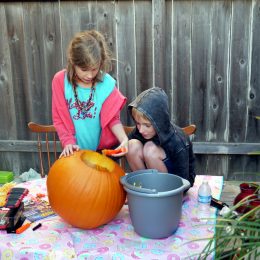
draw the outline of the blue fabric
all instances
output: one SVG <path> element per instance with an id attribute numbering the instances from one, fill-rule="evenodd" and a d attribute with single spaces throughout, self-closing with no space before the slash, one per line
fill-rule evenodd
<path id="1" fill-rule="evenodd" d="M 167 156 L 163 161 L 167 169 L 168 173 L 174 173 L 174 167 L 172 162 Z"/>
<path id="2" fill-rule="evenodd" d="M 95 91 L 93 93 L 93 97 L 87 108 L 81 111 L 75 99 L 74 92 L 72 86 L 68 81 L 67 77 L 65 77 L 65 97 L 75 129 L 77 143 L 81 149 L 96 150 L 99 144 L 100 137 L 101 133 L 100 114 L 101 109 L 104 102 L 114 89 L 115 84 L 115 80 L 109 75 L 105 74 L 102 82 L 98 82 L 95 87 Z M 85 88 L 78 85 L 76 89 L 79 101 L 83 107 L 87 105 L 91 92 L 91 88 Z"/>

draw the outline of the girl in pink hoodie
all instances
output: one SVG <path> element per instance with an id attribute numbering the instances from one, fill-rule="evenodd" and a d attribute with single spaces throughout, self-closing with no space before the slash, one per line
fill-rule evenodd
<path id="1" fill-rule="evenodd" d="M 63 147 L 62 156 L 69 156 L 76 150 L 82 149 L 95 150 L 110 149 L 119 146 L 116 148 L 124 148 L 122 153 L 114 156 L 121 156 L 128 152 L 128 138 L 125 133 L 120 118 L 120 113 L 127 100 L 120 92 L 116 86 L 116 81 L 107 73 L 111 68 L 111 61 L 110 54 L 103 35 L 94 30 L 77 33 L 70 43 L 68 48 L 67 59 L 68 64 L 66 70 L 62 70 L 56 73 L 52 82 L 52 110 L 53 122 Z"/>

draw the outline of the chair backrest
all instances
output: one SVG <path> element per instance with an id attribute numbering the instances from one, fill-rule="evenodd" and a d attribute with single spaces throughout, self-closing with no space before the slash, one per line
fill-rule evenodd
<path id="1" fill-rule="evenodd" d="M 196 125 L 192 124 L 190 125 L 189 125 L 185 127 L 182 128 L 183 131 L 189 136 L 195 133 L 196 131 Z"/>
<path id="2" fill-rule="evenodd" d="M 54 126 L 52 125 L 41 125 L 33 122 L 29 122 L 28 125 L 29 128 L 32 132 L 37 133 L 37 142 L 39 158 L 40 166 L 40 171 L 41 177 L 45 177 L 46 172 L 47 174 L 51 166 L 58 157 L 57 140 L 58 142 L 57 134 Z M 45 161 L 46 155 L 47 157 L 47 163 L 48 161 L 47 167 Z"/>
<path id="3" fill-rule="evenodd" d="M 195 133 L 196 131 L 196 125 L 192 124 L 187 126 L 182 128 L 183 131 L 189 136 Z M 127 135 L 134 129 L 134 126 L 124 126 L 124 129 Z"/>

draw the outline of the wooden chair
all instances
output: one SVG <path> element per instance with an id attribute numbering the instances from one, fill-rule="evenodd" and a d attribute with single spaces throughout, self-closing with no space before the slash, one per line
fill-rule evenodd
<path id="1" fill-rule="evenodd" d="M 185 127 L 182 128 L 185 133 L 189 136 L 195 133 L 196 131 L 196 125 L 192 124 L 190 125 L 189 125 Z M 127 135 L 134 129 L 134 126 L 124 126 L 124 129 Z"/>
<path id="2" fill-rule="evenodd" d="M 54 162 L 54 161 L 58 159 L 58 151 L 57 146 L 58 148 L 57 142 L 58 140 L 56 130 L 53 125 L 41 125 L 33 122 L 29 122 L 28 125 L 29 128 L 32 132 L 37 133 L 37 143 L 39 156 L 40 166 L 40 171 L 41 177 L 44 177 L 46 172 L 45 170 L 44 163 L 44 154 L 42 153 L 46 152 L 47 156 L 48 166 L 47 172 L 48 172 L 51 166 Z M 195 133 L 196 129 L 196 125 L 192 124 L 182 128 L 187 135 L 191 135 Z M 122 157 L 119 162 L 119 163 L 123 169 L 126 169 L 126 161 L 125 157 Z M 127 135 L 134 129 L 134 126 L 124 126 L 124 129 Z M 54 154 L 54 158 L 52 161 L 51 158 L 51 154 Z"/>
<path id="3" fill-rule="evenodd" d="M 57 142 L 58 140 L 56 130 L 53 125 L 41 125 L 33 122 L 29 122 L 28 125 L 29 128 L 32 132 L 37 133 L 37 142 L 39 158 L 40 166 L 40 171 L 41 177 L 45 177 L 46 172 L 47 174 L 52 164 L 57 160 L 58 156 Z M 47 160 L 48 164 L 46 167 L 45 158 L 47 156 Z M 44 156 L 44 153 L 48 154 Z"/>

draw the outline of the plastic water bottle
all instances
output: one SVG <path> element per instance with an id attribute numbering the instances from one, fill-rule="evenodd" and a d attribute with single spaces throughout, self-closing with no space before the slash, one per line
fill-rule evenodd
<path id="1" fill-rule="evenodd" d="M 209 185 L 207 180 L 203 180 L 203 181 L 199 188 L 198 193 L 198 202 L 201 203 L 210 204 L 211 200 L 211 190 L 210 185 Z"/>
<path id="2" fill-rule="evenodd" d="M 199 188 L 198 193 L 198 215 L 202 222 L 207 222 L 210 217 L 211 213 L 210 205 L 211 199 L 211 189 L 209 184 L 207 180 L 203 180 L 203 181 Z"/>

